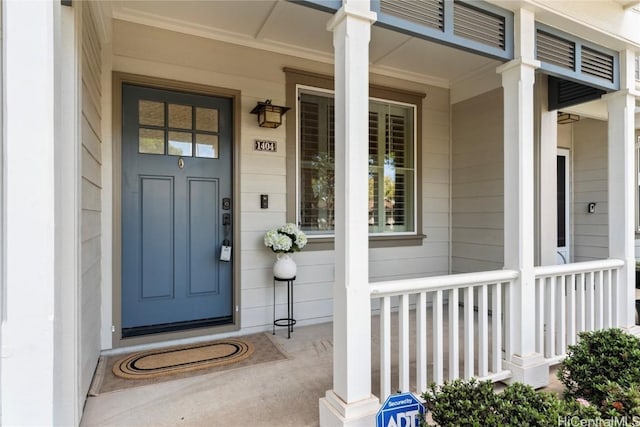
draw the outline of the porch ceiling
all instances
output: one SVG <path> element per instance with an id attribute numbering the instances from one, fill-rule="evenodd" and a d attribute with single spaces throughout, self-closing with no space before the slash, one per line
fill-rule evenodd
<path id="1" fill-rule="evenodd" d="M 329 13 L 286 1 L 280 0 L 193 1 L 189 0 L 149 1 L 116 0 L 111 3 L 112 17 L 119 19 L 228 42 L 306 58 L 327 63 L 333 62 L 332 34 L 326 30 L 326 24 L 331 17 Z M 372 31 L 370 54 L 372 72 L 389 76 L 409 78 L 421 82 L 450 88 L 457 83 L 488 71 L 492 73 L 500 63 L 495 60 L 375 26 Z"/>

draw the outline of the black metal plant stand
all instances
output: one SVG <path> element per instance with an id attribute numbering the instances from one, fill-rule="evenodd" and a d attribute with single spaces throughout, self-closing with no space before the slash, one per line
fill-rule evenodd
<path id="1" fill-rule="evenodd" d="M 293 331 L 293 327 L 296 323 L 296 321 L 293 317 L 293 283 L 296 277 L 294 276 L 293 278 L 285 279 L 274 277 L 273 288 L 273 335 L 275 335 L 275 330 L 276 326 L 281 327 L 287 327 L 288 339 L 290 339 L 291 334 Z M 275 307 L 276 305 L 276 282 L 286 282 L 287 286 L 287 317 L 276 319 Z"/>

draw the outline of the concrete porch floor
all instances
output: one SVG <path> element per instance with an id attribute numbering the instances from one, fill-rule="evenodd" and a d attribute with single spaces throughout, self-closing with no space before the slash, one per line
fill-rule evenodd
<path id="1" fill-rule="evenodd" d="M 287 359 L 214 373 L 198 375 L 192 377 L 102 394 L 87 400 L 81 426 L 221 426 L 244 425 L 273 426 L 318 426 L 318 401 L 332 386 L 332 323 L 296 327 L 291 339 L 286 339 L 286 329 L 280 329 L 275 336 L 269 335 L 287 356 Z M 373 394 L 379 394 L 379 381 L 377 359 L 378 345 L 376 341 L 372 344 L 374 356 L 372 382 Z M 561 392 L 562 386 L 555 377 L 555 369 L 551 370 L 549 391 Z"/>

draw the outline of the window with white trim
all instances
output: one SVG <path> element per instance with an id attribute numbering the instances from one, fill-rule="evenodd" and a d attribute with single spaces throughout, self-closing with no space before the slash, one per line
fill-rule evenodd
<path id="1" fill-rule="evenodd" d="M 416 235 L 416 105 L 371 98 L 369 104 L 369 208 L 368 221 L 370 234 L 383 236 L 405 234 Z M 302 230 L 311 236 L 332 236 L 334 231 L 334 160 L 335 150 L 334 127 L 334 101 L 332 92 L 302 86 L 298 91 L 298 129 L 298 222 Z"/>

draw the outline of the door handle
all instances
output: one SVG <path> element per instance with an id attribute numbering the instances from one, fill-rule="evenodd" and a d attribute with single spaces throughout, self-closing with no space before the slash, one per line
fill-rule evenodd
<path id="1" fill-rule="evenodd" d="M 223 226 L 227 226 L 231 225 L 231 214 L 229 213 L 224 213 L 223 216 L 222 224 Z"/>

